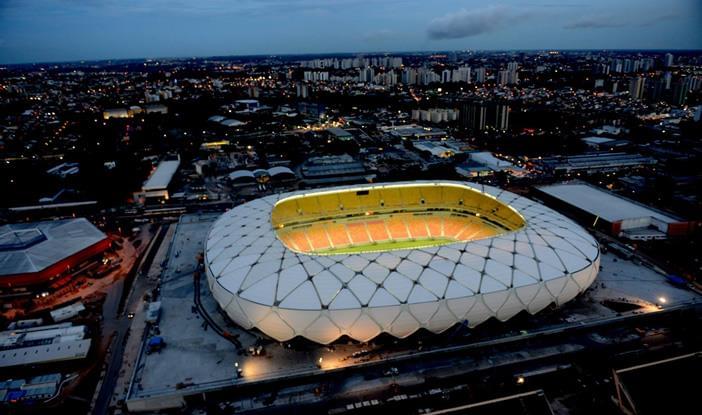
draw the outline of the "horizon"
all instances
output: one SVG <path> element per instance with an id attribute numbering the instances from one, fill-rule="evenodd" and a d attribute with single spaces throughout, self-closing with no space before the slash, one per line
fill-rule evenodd
<path id="1" fill-rule="evenodd" d="M 9 63 L 0 63 L 0 67 L 31 66 L 42 65 L 75 64 L 102 63 L 109 62 L 113 63 L 135 61 L 133 62 L 146 61 L 181 60 L 191 59 L 196 60 L 219 59 L 293 57 L 326 56 L 353 56 L 396 55 L 446 53 L 452 52 L 486 54 L 491 53 L 520 52 L 528 52 L 532 53 L 549 51 L 564 52 L 578 52 L 619 53 L 624 52 L 647 53 L 694 53 L 702 51 L 702 47 L 694 49 L 685 48 L 681 49 L 655 49 L 637 48 L 603 49 L 596 48 L 592 49 L 565 49 L 545 48 L 523 49 L 461 49 L 453 50 L 449 49 L 392 51 L 357 51 L 313 53 L 288 53 L 213 55 L 190 56 L 186 55 L 178 56 L 129 57 L 119 58 L 84 59 L 61 61 L 44 61 Z"/>
<path id="2" fill-rule="evenodd" d="M 473 0 L 454 2 L 443 0 L 429 4 L 415 0 L 336 0 L 325 2 L 314 0 L 272 0 L 257 2 L 243 1 L 232 4 L 219 0 L 165 2 L 158 0 L 116 2 L 112 1 L 37 0 L 32 2 L 0 0 L 0 65 L 139 59 L 162 59 L 166 57 L 255 56 L 307 54 L 361 53 L 467 50 L 697 50 L 702 48 L 702 5 L 693 0 L 674 0 L 662 5 L 653 0 L 628 0 L 611 4 L 605 0 L 594 0 L 587 4 L 569 1 L 556 4 L 507 0 L 488 6 Z"/>

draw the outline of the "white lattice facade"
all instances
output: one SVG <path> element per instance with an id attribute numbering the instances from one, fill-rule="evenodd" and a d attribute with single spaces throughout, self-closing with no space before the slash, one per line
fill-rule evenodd
<path id="1" fill-rule="evenodd" d="M 422 327 L 437 334 L 462 321 L 473 327 L 492 317 L 505 321 L 523 310 L 533 314 L 553 303 L 559 305 L 572 299 L 589 287 L 597 275 L 600 261 L 598 243 L 584 229 L 562 215 L 534 201 L 494 187 L 460 182 L 413 182 L 354 186 L 269 196 L 240 205 L 222 215 L 214 224 L 206 241 L 205 258 L 208 284 L 216 300 L 234 322 L 247 329 L 255 327 L 276 340 L 285 341 L 300 336 L 326 345 L 344 335 L 359 341 L 367 341 L 384 332 L 403 339 Z M 403 189 L 405 196 L 448 188 L 461 190 L 497 202 L 522 221 L 517 230 L 502 231 L 496 236 L 411 249 L 369 249 L 358 253 L 326 254 L 303 252 L 293 242 L 283 243 L 279 238 L 271 217 L 274 207 L 284 200 L 350 190 L 360 192 Z M 440 219 L 433 234 L 446 232 Z"/>

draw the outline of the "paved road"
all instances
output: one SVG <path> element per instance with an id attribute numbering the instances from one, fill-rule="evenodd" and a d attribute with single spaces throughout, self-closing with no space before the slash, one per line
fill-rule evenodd
<path id="1" fill-rule="evenodd" d="M 106 414 L 108 410 L 118 373 L 120 369 L 125 340 L 131 323 L 123 317 L 115 321 L 116 328 L 114 337 L 111 344 L 111 352 L 107 366 L 107 370 L 104 377 L 95 407 L 93 411 L 94 414 Z"/>
<path id="2" fill-rule="evenodd" d="M 115 327 L 114 331 L 115 335 L 112 344 L 110 357 L 107 363 L 107 367 L 94 409 L 93 414 L 103 415 L 108 413 L 109 408 L 114 390 L 122 363 L 126 340 L 132 322 L 123 314 L 118 316 L 109 323 Z M 149 270 L 153 261 L 156 252 L 163 241 L 168 227 L 161 228 L 154 238 L 154 242 L 145 253 L 144 259 L 141 263 L 136 271 L 135 279 L 132 283 L 132 287 L 136 285 L 138 279 Z M 124 309 L 132 309 L 132 302 L 141 300 L 143 292 L 137 293 L 132 291 L 131 297 L 126 300 L 129 306 Z"/>

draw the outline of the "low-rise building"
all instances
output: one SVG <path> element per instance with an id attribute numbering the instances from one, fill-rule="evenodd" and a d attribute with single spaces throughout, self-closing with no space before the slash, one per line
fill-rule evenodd
<path id="1" fill-rule="evenodd" d="M 634 154 L 619 152 L 596 152 L 570 156 L 562 156 L 546 157 L 536 162 L 543 170 L 555 175 L 562 175 L 582 173 L 590 174 L 595 173 L 617 172 L 623 170 L 633 169 L 656 165 L 657 161 L 651 157 L 644 156 L 640 154 Z"/>
<path id="2" fill-rule="evenodd" d="M 24 329 L 6 331 L 0 332 L 0 367 L 7 367 L 25 365 L 31 365 L 86 358 L 91 345 L 91 339 L 87 336 L 87 326 L 73 326 L 69 323 L 35 327 Z"/>
<path id="3" fill-rule="evenodd" d="M 180 158 L 176 160 L 167 160 L 161 161 L 143 185 L 141 191 L 134 194 L 134 199 L 140 203 L 145 204 L 163 202 L 169 200 L 169 192 L 172 180 L 180 165 Z"/>
<path id="4" fill-rule="evenodd" d="M 633 240 L 665 239 L 670 236 L 678 236 L 688 234 L 695 229 L 696 224 L 668 214 L 583 182 L 570 182 L 538 187 L 538 193 L 546 202 L 569 211 L 575 216 L 579 217 L 584 224 L 602 229 L 613 235 Z"/>

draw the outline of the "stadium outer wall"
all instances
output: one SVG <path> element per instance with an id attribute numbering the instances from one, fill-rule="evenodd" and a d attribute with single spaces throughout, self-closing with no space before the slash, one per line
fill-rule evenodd
<path id="1" fill-rule="evenodd" d="M 301 336 L 326 345 L 344 335 L 363 343 L 384 332 L 403 339 L 422 327 L 437 334 L 460 322 L 473 327 L 492 317 L 504 321 L 523 310 L 534 314 L 551 304 L 562 305 L 588 288 L 597 275 L 600 260 L 598 244 L 584 229 L 551 209 L 525 198 L 493 187 L 457 182 L 414 182 L 342 187 L 337 191 L 360 191 L 406 186 L 430 189 L 435 186 L 459 186 L 488 198 L 493 198 L 516 210 L 526 221 L 525 228 L 495 237 L 428 248 L 347 255 L 307 255 L 287 249 L 276 237 L 271 224 L 271 209 L 279 201 L 301 193 L 270 196 L 241 205 L 224 214 L 213 226 L 207 240 L 205 258 L 208 283 L 215 299 L 234 322 L 247 329 L 257 328 L 279 342 Z M 411 282 L 408 295 L 398 282 L 403 278 Z"/>
<path id="2" fill-rule="evenodd" d="M 99 242 L 90 246 L 51 265 L 38 272 L 7 275 L 0 277 L 0 288 L 13 288 L 37 286 L 48 283 L 53 280 L 59 277 L 82 262 L 90 258 L 101 254 L 110 248 L 112 242 L 108 237 Z"/>

